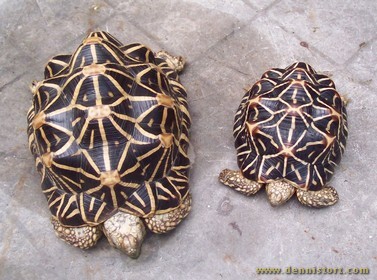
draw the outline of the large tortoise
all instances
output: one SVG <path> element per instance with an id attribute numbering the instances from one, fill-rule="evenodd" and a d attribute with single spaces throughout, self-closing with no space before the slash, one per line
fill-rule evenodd
<path id="1" fill-rule="evenodd" d="M 188 184 L 189 160 L 187 155 L 190 120 L 184 88 L 179 81 L 177 73 L 183 69 L 184 61 L 181 57 L 174 57 L 162 51 L 155 54 L 146 46 L 139 44 L 123 45 L 107 32 L 91 32 L 72 55 L 59 55 L 50 60 L 45 69 L 45 80 L 32 83 L 33 104 L 27 115 L 30 150 L 35 158 L 37 168 L 42 177 L 41 185 L 52 214 L 52 223 L 57 235 L 68 243 L 81 248 L 88 248 L 96 244 L 103 231 L 111 244 L 133 257 L 137 257 L 146 232 L 144 224 L 154 233 L 163 233 L 175 228 L 190 211 L 191 201 Z"/>
<path id="2" fill-rule="evenodd" d="M 235 117 L 234 130 L 235 144 L 240 171 L 225 169 L 219 174 L 219 181 L 242 193 L 249 195 L 255 194 L 259 189 L 265 186 L 271 205 L 278 205 L 284 203 L 295 193 L 302 204 L 314 207 L 323 207 L 332 205 L 338 201 L 338 195 L 335 189 L 327 185 L 334 172 L 334 168 L 339 162 L 344 151 L 348 132 L 345 102 L 336 90 L 333 82 L 328 76 L 317 73 L 309 64 L 298 62 L 284 69 L 272 69 L 263 74 L 262 78 L 247 91 L 242 100 Z"/>

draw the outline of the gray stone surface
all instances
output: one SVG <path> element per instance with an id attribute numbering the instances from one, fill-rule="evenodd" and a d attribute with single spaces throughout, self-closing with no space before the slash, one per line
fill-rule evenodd
<path id="1" fill-rule="evenodd" d="M 245 0 L 227 1 L 183 0 L 102 1 L 14 0 L 0 2 L 0 123 L 0 183 L 0 279 L 296 279 L 377 279 L 377 191 L 376 184 L 377 109 L 376 73 L 377 5 L 375 0 L 343 1 Z M 39 185 L 39 175 L 35 172 L 33 160 L 27 148 L 26 115 L 31 99 L 29 85 L 32 80 L 42 78 L 44 64 L 54 55 L 63 52 L 72 52 L 89 30 L 102 29 L 110 32 L 126 44 L 137 41 L 151 46 L 155 50 L 163 49 L 187 57 L 188 65 L 181 79 L 187 89 L 193 122 L 191 135 L 193 211 L 173 233 L 162 235 L 149 235 L 145 241 L 140 259 L 132 260 L 109 246 L 104 238 L 94 249 L 83 251 L 69 246 L 57 239 L 49 222 L 49 210 Z M 225 167 L 237 168 L 232 135 L 233 116 L 243 94 L 243 88 L 254 83 L 269 67 L 284 67 L 297 60 L 307 61 L 316 69 L 332 76 L 340 92 L 351 100 L 348 107 L 350 135 L 345 155 L 331 183 L 339 191 L 340 201 L 334 207 L 318 210 L 306 208 L 293 199 L 283 206 L 276 208 L 270 206 L 263 191 L 252 197 L 247 198 L 221 185 L 217 180 L 218 173 Z M 273 267 L 284 269 L 290 267 L 369 268 L 370 275 L 308 275 L 304 276 L 284 275 L 257 275 L 256 268 Z"/>

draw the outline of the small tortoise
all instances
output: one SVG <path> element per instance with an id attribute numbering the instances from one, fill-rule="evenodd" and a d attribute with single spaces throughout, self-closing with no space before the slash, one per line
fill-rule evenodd
<path id="1" fill-rule="evenodd" d="M 248 196 L 254 194 L 265 185 L 270 204 L 275 205 L 283 204 L 296 192 L 297 198 L 302 204 L 313 207 L 323 207 L 335 204 L 338 200 L 338 195 L 335 189 L 327 185 L 334 172 L 334 168 L 339 162 L 344 151 L 348 132 L 345 102 L 336 90 L 333 81 L 325 75 L 319 74 L 308 64 L 298 62 L 284 69 L 272 69 L 263 74 L 262 78 L 244 95 L 235 117 L 234 130 L 235 144 L 240 171 L 225 169 L 219 175 L 220 182 Z"/>
<path id="2" fill-rule="evenodd" d="M 174 57 L 162 51 L 155 54 L 146 46 L 138 44 L 123 45 L 107 32 L 92 32 L 82 43 L 72 55 L 59 55 L 50 60 L 45 69 L 45 80 L 32 83 L 33 104 L 27 115 L 30 150 L 35 158 L 37 168 L 42 177 L 41 185 L 52 214 L 52 223 L 57 235 L 70 244 L 85 249 L 93 246 L 104 232 L 111 244 L 132 257 L 137 258 L 146 232 L 144 224 L 154 233 L 164 233 L 176 227 L 190 213 L 191 199 L 188 184 L 189 160 L 187 155 L 190 120 L 185 89 L 180 83 L 177 73 L 183 69 L 184 61 L 181 57 Z"/>

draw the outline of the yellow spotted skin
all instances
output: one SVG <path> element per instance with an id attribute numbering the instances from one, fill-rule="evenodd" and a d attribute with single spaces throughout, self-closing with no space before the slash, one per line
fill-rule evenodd
<path id="1" fill-rule="evenodd" d="M 81 236 L 91 233 L 90 228 L 96 228 L 119 213 L 125 213 L 140 218 L 143 222 L 146 218 L 150 219 L 157 215 L 175 212 L 189 195 L 188 178 L 190 163 L 187 153 L 189 143 L 188 134 L 191 122 L 185 89 L 180 82 L 178 74 L 184 67 L 184 59 L 162 51 L 155 54 L 146 46 L 136 43 L 124 45 L 107 32 L 91 32 L 71 55 L 60 55 L 51 59 L 45 67 L 45 80 L 32 83 L 33 103 L 27 115 L 29 144 L 30 150 L 34 156 L 37 169 L 41 175 L 41 185 L 53 217 L 53 224 L 58 235 L 69 243 L 79 247 L 93 246 L 95 242 Z M 178 219 L 174 217 L 173 224 L 178 224 L 187 214 L 180 215 Z"/>
<path id="2" fill-rule="evenodd" d="M 316 72 L 310 65 L 302 62 L 297 62 L 284 69 L 274 68 L 266 72 L 262 76 L 245 94 L 235 116 L 233 133 L 235 141 L 239 171 L 224 170 L 220 173 L 219 178 L 221 182 L 246 195 L 253 194 L 264 185 L 271 204 L 275 206 L 283 204 L 296 193 L 299 201 L 303 204 L 310 207 L 325 207 L 335 204 L 338 200 L 338 195 L 334 188 L 327 186 L 328 182 L 332 177 L 345 149 L 348 133 L 347 122 L 346 101 L 336 90 L 334 82 L 327 76 Z"/>

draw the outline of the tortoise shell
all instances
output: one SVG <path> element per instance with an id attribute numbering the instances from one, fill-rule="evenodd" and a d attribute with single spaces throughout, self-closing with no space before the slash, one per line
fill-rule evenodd
<path id="1" fill-rule="evenodd" d="M 187 154 L 190 117 L 188 113 L 185 88 L 179 82 L 177 74 L 164 59 L 157 58 L 149 48 L 140 44 L 123 45 L 107 32 L 93 32 L 83 42 L 72 55 L 61 55 L 53 58 L 45 67 L 45 79 L 33 85 L 33 104 L 28 113 L 28 124 L 29 146 L 35 158 L 37 168 L 42 176 L 42 188 L 53 216 L 66 226 L 96 225 L 102 223 L 118 211 L 122 211 L 145 218 L 177 208 L 188 194 L 188 179 L 189 161 Z"/>
<path id="2" fill-rule="evenodd" d="M 328 76 L 319 74 L 308 64 L 298 62 L 284 69 L 272 69 L 263 74 L 262 78 L 244 95 L 235 117 L 234 128 L 235 146 L 237 150 L 238 164 L 243 175 L 248 179 L 261 183 L 266 183 L 282 179 L 303 190 L 319 190 L 329 181 L 333 174 L 334 168 L 339 162 L 344 151 L 347 137 L 347 115 L 344 101 L 338 93 L 333 82 Z"/>

